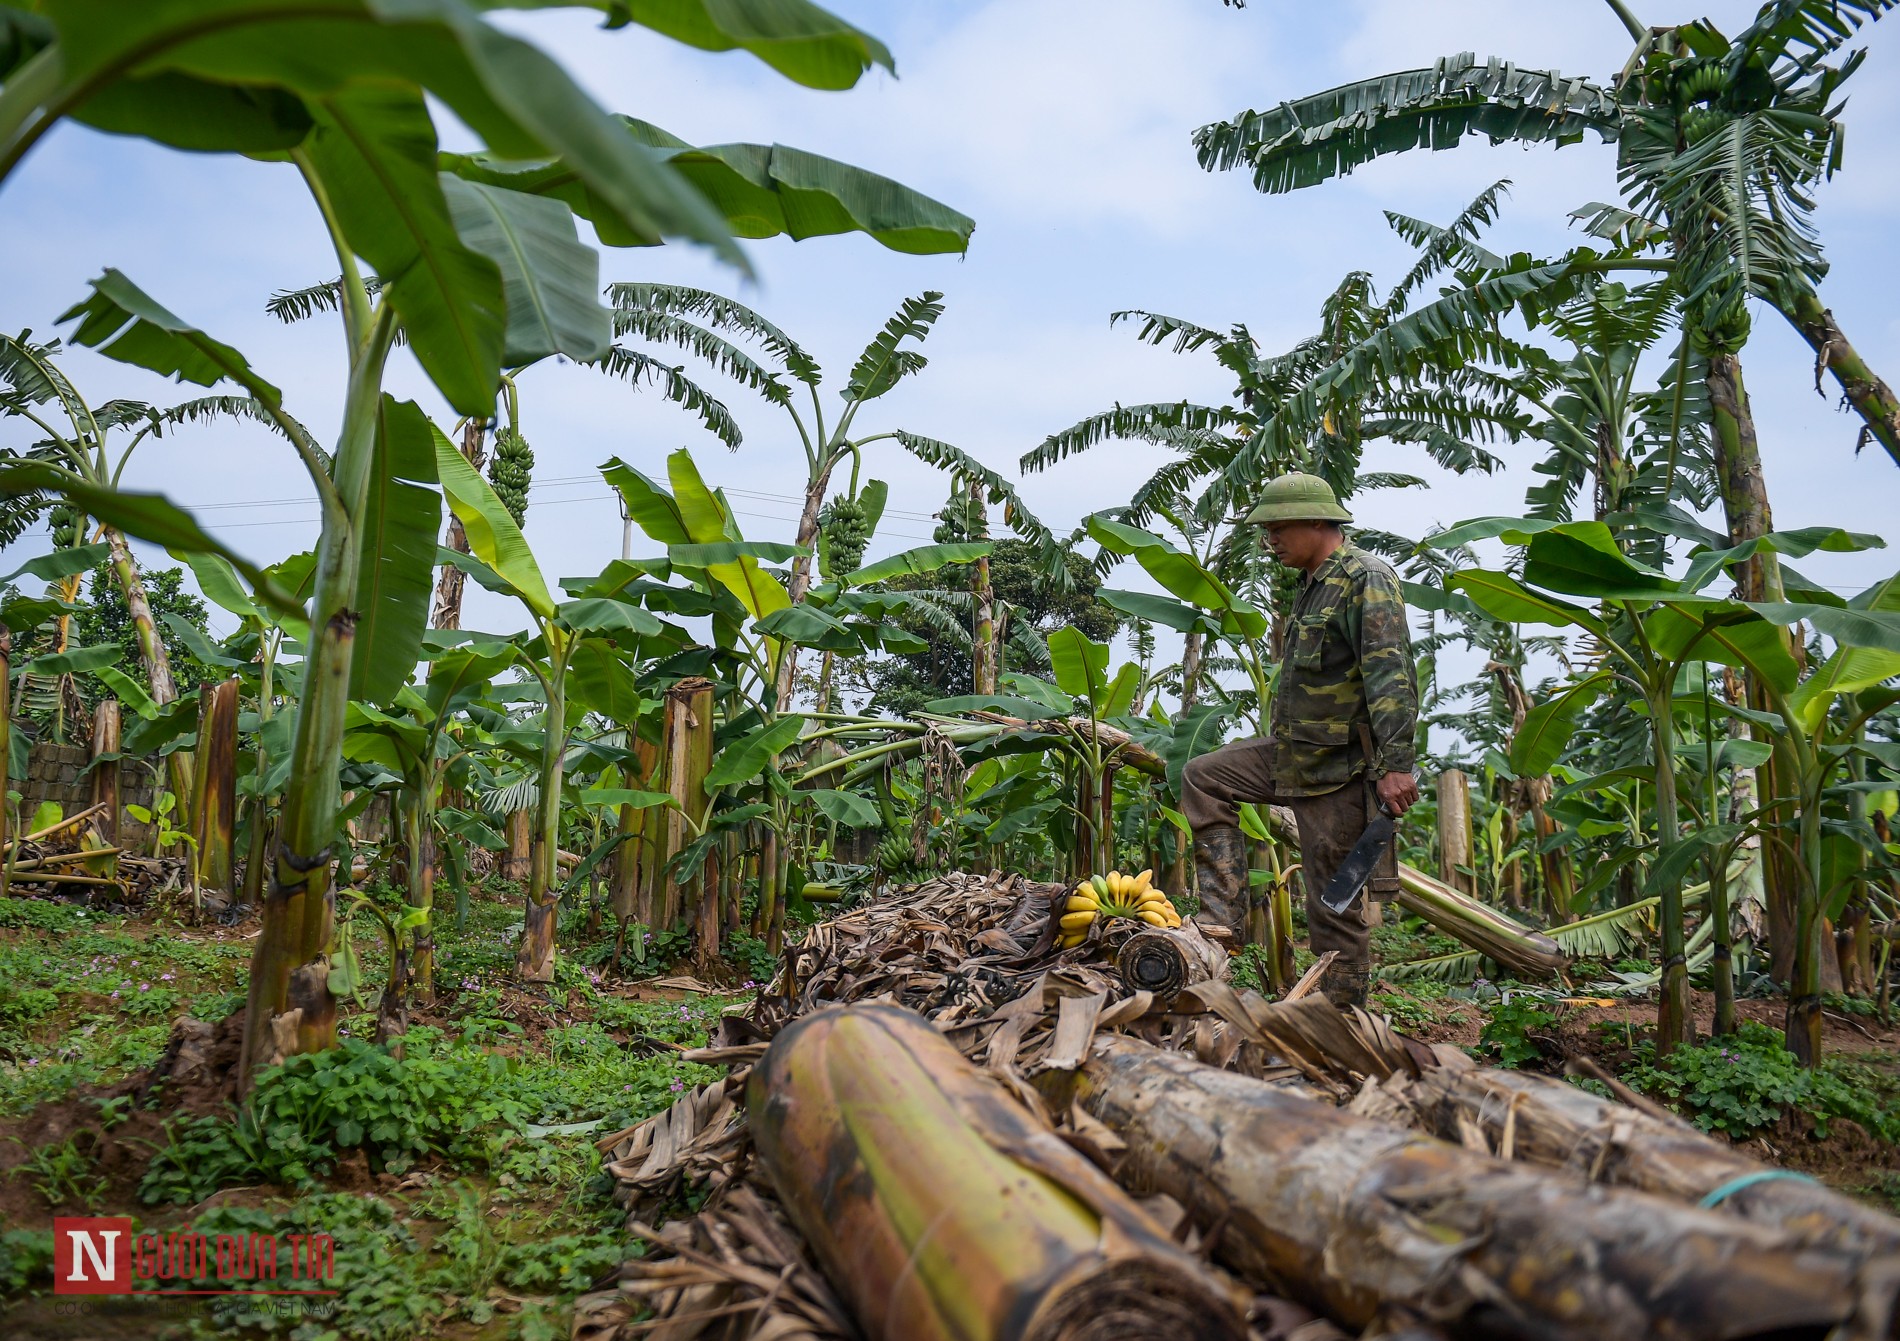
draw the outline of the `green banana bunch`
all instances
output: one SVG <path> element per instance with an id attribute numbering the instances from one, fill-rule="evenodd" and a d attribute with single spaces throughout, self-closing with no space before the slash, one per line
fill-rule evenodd
<path id="1" fill-rule="evenodd" d="M 519 527 L 525 518 L 535 459 L 534 451 L 514 426 L 497 431 L 494 455 L 489 466 L 489 480 L 499 498 Z"/>
<path id="2" fill-rule="evenodd" d="M 829 580 L 843 577 L 859 569 L 871 535 L 868 524 L 868 511 L 857 498 L 842 494 L 831 500 L 821 520 L 823 544 L 820 553 L 822 576 Z"/>

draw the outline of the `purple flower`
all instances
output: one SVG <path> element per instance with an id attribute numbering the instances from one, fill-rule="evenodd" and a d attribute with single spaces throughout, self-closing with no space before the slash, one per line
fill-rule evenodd
<path id="1" fill-rule="evenodd" d="M 674 1092 L 682 1091 L 684 1087 L 683 1081 L 675 1080 L 670 1084 L 669 1089 Z"/>
<path id="2" fill-rule="evenodd" d="M 151 988 L 150 984 L 143 982 L 139 984 L 139 991 L 142 993 L 149 992 Z"/>
<path id="3" fill-rule="evenodd" d="M 109 994 L 110 999 L 118 999 L 121 993 L 117 990 L 115 990 Z"/>
<path id="4" fill-rule="evenodd" d="M 167 972 L 160 975 L 160 981 L 171 981 L 174 979 L 175 975 L 171 972 Z"/>

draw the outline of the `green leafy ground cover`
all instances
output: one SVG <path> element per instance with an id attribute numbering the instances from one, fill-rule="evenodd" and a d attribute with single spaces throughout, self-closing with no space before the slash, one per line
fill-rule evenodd
<path id="1" fill-rule="evenodd" d="M 20 898 L 0 900 L 0 1113 L 13 1137 L 0 1139 L 0 1331 L 29 1336 L 48 1307 L 53 1213 L 131 1215 L 137 1232 L 189 1227 L 207 1235 L 327 1232 L 335 1238 L 336 1279 L 338 1295 L 289 1312 L 234 1297 L 164 1316 L 171 1335 L 324 1338 L 445 1336 L 532 1338 L 566 1336 L 572 1300 L 608 1268 L 639 1250 L 626 1235 L 593 1139 L 661 1108 L 714 1072 L 679 1060 L 678 1049 L 699 1045 L 735 997 L 668 998 L 572 965 L 548 988 L 526 992 L 509 982 L 517 904 L 478 896 L 460 934 L 444 926 L 438 1007 L 417 1013 L 399 1053 L 371 1042 L 374 1000 L 346 1004 L 344 1046 L 264 1072 L 247 1113 L 166 1111 L 162 1092 L 143 1110 L 133 1096 L 102 1093 L 157 1061 L 177 1015 L 219 1020 L 236 1006 L 255 927 L 203 928 L 93 914 L 78 907 Z M 43 1126 L 67 1134 L 36 1141 Z"/>

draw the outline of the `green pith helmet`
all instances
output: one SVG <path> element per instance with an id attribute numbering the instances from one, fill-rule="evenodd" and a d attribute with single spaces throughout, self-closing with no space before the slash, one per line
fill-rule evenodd
<path id="1" fill-rule="evenodd" d="M 1269 480 L 1261 492 L 1258 504 L 1245 518 L 1246 522 L 1261 525 L 1277 522 L 1324 520 L 1346 523 L 1353 521 L 1351 514 L 1338 502 L 1331 485 L 1318 476 L 1302 473 L 1291 473 Z"/>

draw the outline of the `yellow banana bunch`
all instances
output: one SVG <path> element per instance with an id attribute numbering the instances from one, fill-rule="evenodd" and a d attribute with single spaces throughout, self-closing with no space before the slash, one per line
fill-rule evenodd
<path id="1" fill-rule="evenodd" d="M 1059 922 L 1062 934 L 1057 944 L 1065 949 L 1081 944 L 1097 917 L 1116 916 L 1138 919 L 1150 925 L 1167 928 L 1181 926 L 1182 919 L 1163 891 L 1152 886 L 1153 870 L 1145 870 L 1133 877 L 1117 871 L 1093 876 L 1077 885 L 1066 901 Z"/>

